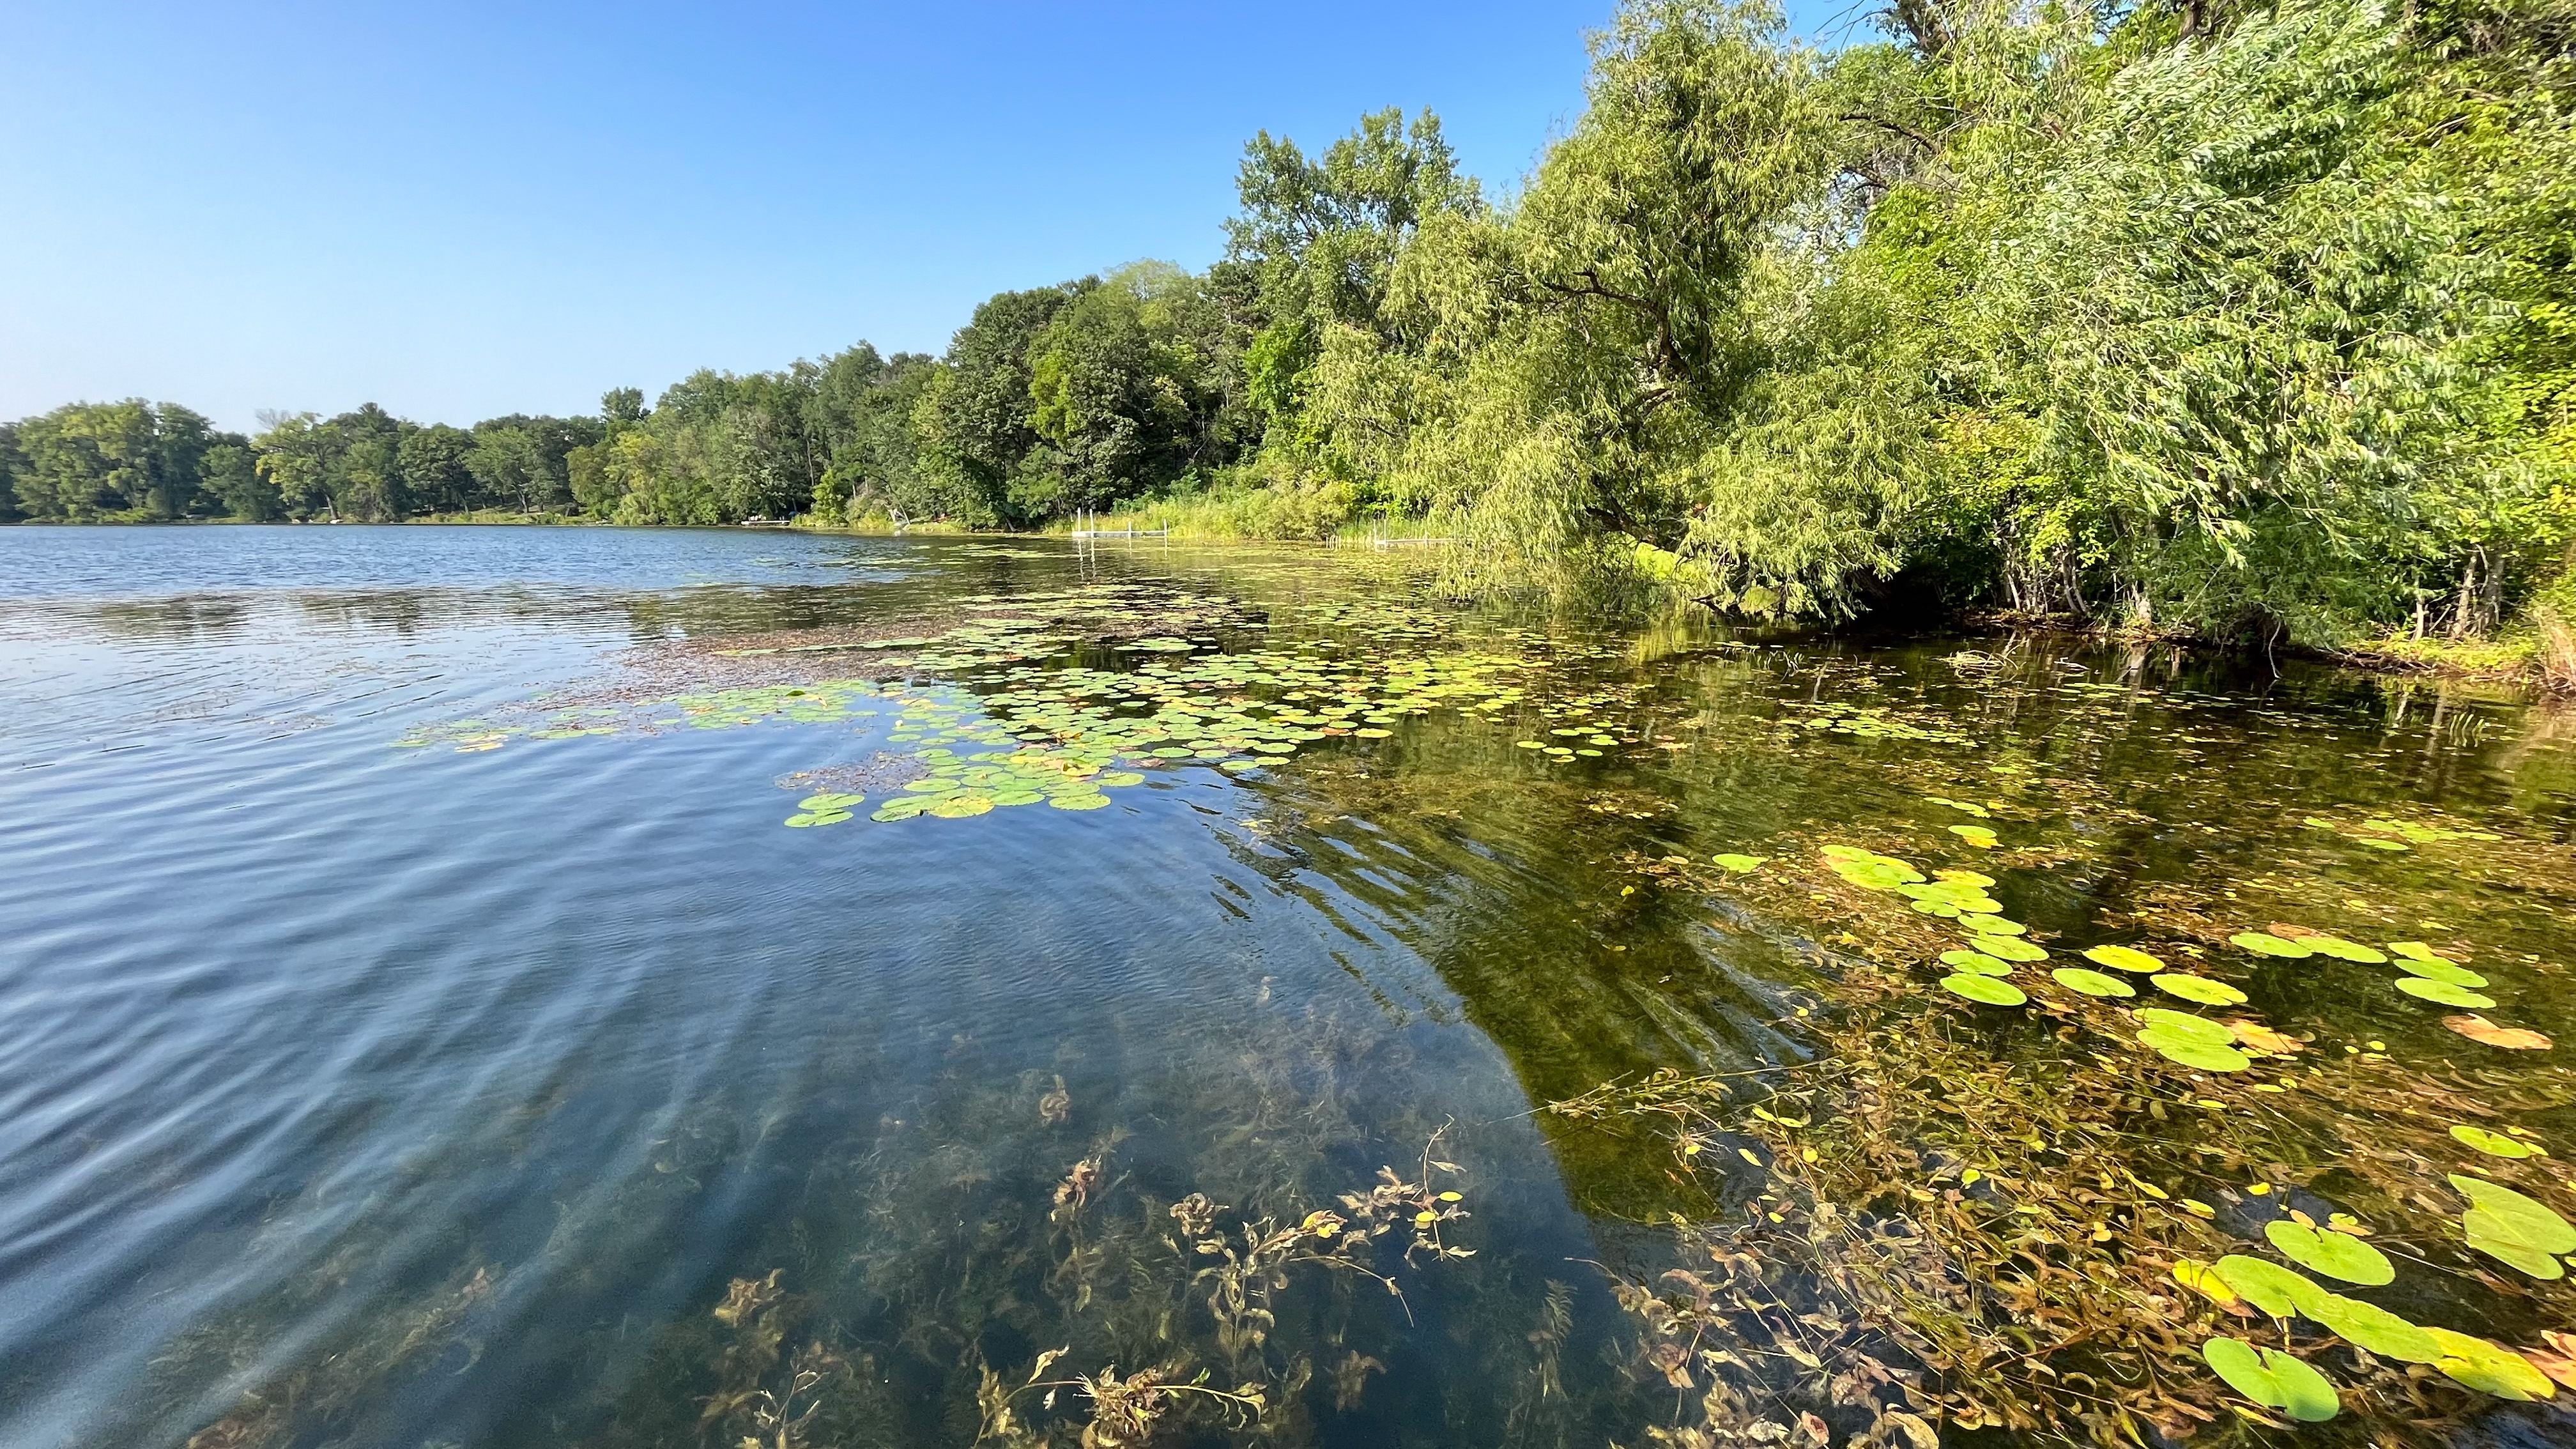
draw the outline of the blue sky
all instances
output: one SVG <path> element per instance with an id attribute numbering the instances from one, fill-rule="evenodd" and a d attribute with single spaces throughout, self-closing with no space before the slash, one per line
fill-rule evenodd
<path id="1" fill-rule="evenodd" d="M 1610 0 L 1485 0 L 1481 3 L 1314 0 L 1295 6 L 987 4 L 701 6 L 138 4 L 16 0 L 0 10 L 0 419 L 74 400 L 138 395 L 183 402 L 245 429 L 260 408 L 336 412 L 370 399 L 419 420 L 463 423 L 507 411 L 588 412 L 608 386 L 660 388 L 698 366 L 756 371 L 868 339 L 887 349 L 938 350 L 984 296 L 1156 256 L 1197 268 L 1219 254 L 1241 142 L 1261 127 L 1319 145 L 1385 104 L 1437 109 L 1469 168 L 1493 186 L 1516 179 L 1581 107 L 1585 32 L 1608 18 Z"/>

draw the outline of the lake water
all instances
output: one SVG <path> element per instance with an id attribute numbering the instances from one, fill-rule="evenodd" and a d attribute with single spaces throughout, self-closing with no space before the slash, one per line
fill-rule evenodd
<path id="1" fill-rule="evenodd" d="M 2341 1391 L 2336 1433 L 2563 1434 L 2555 1405 L 2501 1407 L 2519 1369 L 2383 1351 L 2176 1285 L 2173 1262 L 2283 1256 L 2306 1225 L 2385 1250 L 2394 1284 L 2324 1274 L 2339 1294 L 2547 1358 L 2576 1306 L 2550 1243 L 2473 1247 L 2452 1173 L 2576 1211 L 2554 1148 L 2576 1156 L 2576 1090 L 2548 1040 L 2569 1034 L 2571 733 L 2555 713 L 2492 691 L 2028 640 L 1768 641 L 1685 624 L 1612 628 L 1443 607 L 1401 556 L 717 531 L 306 528 L 0 529 L 0 1438 L 30 1446 L 902 1445 L 1887 1443 L 2240 1424 L 2197 1349 L 2214 1333 L 2300 1354 Z M 2206 1045 L 2141 1006 L 2242 1023 Z M 2086 960 L 2097 943 L 2150 951 L 2164 969 Z"/>

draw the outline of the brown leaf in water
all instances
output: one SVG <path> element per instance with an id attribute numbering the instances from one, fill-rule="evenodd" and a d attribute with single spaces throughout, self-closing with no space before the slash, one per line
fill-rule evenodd
<path id="1" fill-rule="evenodd" d="M 2232 1019 L 2227 1024 L 2241 1044 L 2259 1052 L 2275 1055 L 2292 1055 L 2304 1050 L 2304 1044 L 2263 1024 L 2243 1019 Z"/>
<path id="2" fill-rule="evenodd" d="M 2533 1348 L 2518 1349 L 2523 1357 L 2562 1387 L 2576 1389 L 2576 1361 L 2562 1353 Z M 2565 1335 L 2549 1335 L 2562 1339 Z"/>
<path id="3" fill-rule="evenodd" d="M 2545 1050 L 2553 1045 L 2552 1040 L 2543 1034 L 2526 1029 L 2501 1026 L 2473 1013 L 2443 1018 L 2443 1024 L 2451 1030 L 2483 1044 L 2514 1050 Z"/>

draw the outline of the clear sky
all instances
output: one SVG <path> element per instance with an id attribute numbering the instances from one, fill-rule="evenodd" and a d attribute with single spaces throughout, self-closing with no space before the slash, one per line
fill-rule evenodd
<path id="1" fill-rule="evenodd" d="M 1219 255 L 1240 145 L 1258 128 L 1318 146 L 1386 104 L 1437 109 L 1468 167 L 1493 189 L 1517 179 L 1581 107 L 1585 32 L 1608 18 L 1611 0 L 1306 0 L 1298 5 L 945 3 L 894 5 L 257 4 L 15 0 L 0 6 L 0 419 L 74 400 L 141 396 L 183 402 L 241 429 L 263 408 L 336 412 L 370 399 L 426 423 L 522 412 L 589 412 L 608 386 L 662 387 L 696 367 L 762 370 L 868 339 L 886 350 L 940 350 L 982 297 L 1155 256 L 1198 268 Z"/>

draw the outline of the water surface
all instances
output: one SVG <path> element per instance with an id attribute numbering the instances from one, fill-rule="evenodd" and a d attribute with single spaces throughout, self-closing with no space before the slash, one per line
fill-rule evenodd
<path id="1" fill-rule="evenodd" d="M 1799 1069 L 1826 1050 L 1801 1021 L 1848 1004 L 1846 965 L 1904 952 L 1837 901 L 1816 850 L 1835 841 L 1993 875 L 1995 896 L 2066 964 L 2090 942 L 2207 935 L 2209 969 L 2322 1059 L 2454 1061 L 2474 1048 L 2384 979 L 2227 962 L 2224 937 L 2284 920 L 2373 941 L 2428 939 L 2492 976 L 2499 1022 L 2565 1036 L 2567 749 L 2553 718 L 2507 696 L 2180 656 L 1952 639 L 1865 645 L 1453 613 L 1393 559 L 719 531 L 305 528 L 0 529 L 0 1442 L 31 1445 L 629 1445 L 730 1442 L 784 1395 L 809 1444 L 1072 1443 L 1097 1400 L 1020 1383 L 1154 1369 L 1222 1391 L 1166 1425 L 1193 1442 L 1611 1444 L 1695 1417 L 1615 1283 L 1660 1281 L 1665 1214 L 1739 1212 L 1760 1184 L 1711 1176 L 1651 1129 L 1542 1111 L 1614 1079 Z M 1030 744 L 1083 708 L 1141 717 L 1128 681 L 1167 689 L 1231 736 L 1251 708 L 1310 711 L 1304 738 L 1142 748 L 1090 770 L 1105 805 L 1044 800 L 877 820 L 931 770 Z M 2519 1335 L 2569 1324 L 2559 1286 L 2441 1263 L 2463 1287 L 2415 1294 L 2427 1321 Z M 1242 1246 L 1330 1211 L 1390 1180 L 1406 1203 L 1363 1249 L 1310 1233 L 1234 1286 L 1196 1234 Z M 2476 1062 L 2514 1126 L 2576 1152 L 2553 1051 Z M 1929 970 L 1903 1009 L 1966 1031 L 2000 1060 L 2051 1049 L 2035 1021 L 1943 996 Z M 1415 1251 L 1414 1188 L 1459 1194 L 1437 1238 L 1473 1256 Z M 1458 687 L 1393 684 L 1336 715 L 1346 683 L 1422 665 Z M 2463 1154 L 2465 1165 L 2546 1195 L 2562 1174 Z M 818 790 L 865 796 L 845 820 L 787 828 Z M 2498 837 L 2372 847 L 2400 824 Z M 1036 598 L 1026 636 L 971 631 Z M 1160 643 L 1086 637 L 1126 613 Z"/>

